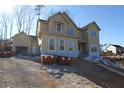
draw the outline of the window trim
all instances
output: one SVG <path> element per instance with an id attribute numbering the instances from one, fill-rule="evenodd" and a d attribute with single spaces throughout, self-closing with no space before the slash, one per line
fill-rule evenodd
<path id="1" fill-rule="evenodd" d="M 60 39 L 59 42 L 59 51 L 65 51 L 65 40 L 64 39 Z M 60 41 L 63 40 L 64 42 L 64 50 L 61 50 L 60 47 Z"/>
<path id="2" fill-rule="evenodd" d="M 58 22 L 56 22 L 56 32 L 62 32 L 62 23 Z M 57 24 L 61 24 L 61 31 L 57 31 Z"/>
<path id="3" fill-rule="evenodd" d="M 55 51 L 56 49 L 56 39 L 54 38 L 48 38 L 48 51 Z M 53 39 L 54 41 L 54 50 L 50 50 L 49 46 L 50 44 L 50 39 Z"/>

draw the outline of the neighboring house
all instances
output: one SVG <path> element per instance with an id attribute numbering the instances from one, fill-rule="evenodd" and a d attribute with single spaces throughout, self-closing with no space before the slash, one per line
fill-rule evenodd
<path id="1" fill-rule="evenodd" d="M 100 51 L 103 52 L 109 52 L 105 49 L 107 49 L 107 47 L 111 44 L 101 44 L 100 47 Z"/>
<path id="2" fill-rule="evenodd" d="M 38 47 L 37 37 L 35 36 L 25 34 L 27 33 L 21 32 L 17 34 L 12 37 L 12 39 L 13 45 L 12 50 L 15 51 L 15 54 L 24 54 L 22 55 L 26 54 L 24 55 L 31 54 L 38 54 L 38 50 L 39 52 Z"/>
<path id="3" fill-rule="evenodd" d="M 111 44 L 105 49 L 108 51 L 110 51 L 114 54 L 120 54 L 124 53 L 124 47 L 123 47 L 119 45 L 115 45 Z"/>
<path id="4" fill-rule="evenodd" d="M 64 12 L 63 13 L 59 12 L 49 17 L 48 20 L 43 20 L 39 19 L 37 23 L 37 29 L 36 33 L 38 37 L 38 43 L 40 47 L 41 53 L 42 54 L 51 54 L 63 56 L 76 57 L 80 55 L 99 56 L 99 33 L 100 29 L 96 23 L 94 22 L 91 23 L 81 28 L 78 28 L 76 25 L 68 15 Z"/>

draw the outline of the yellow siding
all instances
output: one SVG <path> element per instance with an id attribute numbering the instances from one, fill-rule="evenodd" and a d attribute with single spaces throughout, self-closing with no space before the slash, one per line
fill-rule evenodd
<path id="1" fill-rule="evenodd" d="M 89 39 L 88 37 L 88 43 L 90 47 L 92 44 L 96 44 L 98 46 L 97 50 L 100 51 L 99 46 L 99 31 L 97 27 L 93 24 L 89 26 L 88 30 L 89 34 L 88 35 Z M 95 39 L 91 37 L 91 31 L 92 31 L 95 30 L 97 32 L 96 37 Z M 90 53 L 91 52 L 91 48 L 89 48 Z"/>
<path id="2" fill-rule="evenodd" d="M 43 42 L 42 45 L 42 50 L 44 51 L 48 51 L 48 39 L 51 38 L 55 39 L 56 41 L 56 47 L 55 45 L 57 51 L 58 50 L 59 52 L 59 40 L 65 40 L 65 42 L 68 40 L 73 40 L 74 42 L 75 48 L 74 46 L 74 51 L 78 51 L 78 40 L 76 39 L 65 37 L 54 36 L 48 35 L 42 35 Z M 68 51 L 68 47 L 66 43 L 65 46 L 65 51 Z"/>
<path id="3" fill-rule="evenodd" d="M 14 45 L 13 49 L 15 52 L 15 46 L 21 46 L 28 47 L 28 53 L 31 54 L 32 52 L 32 48 L 34 47 L 38 48 L 37 45 L 37 41 L 33 41 L 32 43 L 32 40 L 25 34 L 21 33 L 16 35 L 13 37 L 13 47 Z"/>
<path id="4" fill-rule="evenodd" d="M 13 44 L 16 46 L 29 46 L 30 42 L 29 38 L 26 37 L 28 36 L 21 34 L 16 36 L 13 38 Z"/>
<path id="5" fill-rule="evenodd" d="M 70 20 L 65 19 L 65 17 L 59 14 L 57 14 L 57 15 L 52 17 L 52 18 L 49 19 L 48 23 L 41 22 L 40 26 L 41 27 L 37 29 L 40 29 L 41 32 L 45 32 L 43 31 L 53 33 L 57 35 L 67 35 L 67 30 L 70 28 L 72 28 L 74 31 L 75 36 L 78 37 L 77 28 L 71 23 L 73 22 L 68 21 Z M 62 32 L 56 32 L 56 22 L 61 22 L 63 24 L 62 27 Z M 40 32 L 40 34 L 41 34 L 41 33 Z"/>
<path id="6" fill-rule="evenodd" d="M 80 42 L 86 44 L 86 51 L 91 52 L 91 46 L 92 44 L 96 44 L 98 47 L 97 51 L 98 49 L 99 51 L 99 29 L 95 26 L 97 25 L 93 24 L 88 25 L 87 29 L 83 30 L 78 29 L 68 17 L 62 14 L 58 13 L 59 14 L 55 14 L 54 16 L 49 17 L 49 18 L 46 22 L 38 21 L 40 22 L 40 26 L 38 26 L 38 30 L 36 31 L 40 31 L 39 34 L 40 35 L 39 38 L 39 42 L 41 45 L 41 50 L 44 51 L 48 51 L 48 38 L 54 38 L 56 41 L 56 51 L 59 51 L 59 45 L 58 41 L 61 40 L 61 39 L 66 41 L 70 39 L 74 41 L 74 50 L 75 52 L 79 52 L 78 46 L 78 42 Z M 56 32 L 56 23 L 58 22 L 62 23 L 62 32 Z M 69 36 L 67 35 L 67 31 L 69 28 L 73 29 L 74 33 L 74 35 L 73 36 Z M 97 34 L 96 39 L 94 39 L 92 38 L 90 32 L 93 30 L 97 31 Z M 68 48 L 66 43 L 65 46 L 65 51 L 68 51 Z M 42 41 L 42 45 L 41 43 Z"/>
<path id="7" fill-rule="evenodd" d="M 20 34 L 16 35 L 13 39 L 13 45 L 16 46 L 24 46 L 28 47 L 28 53 L 32 52 L 31 51 L 31 43 L 29 39 L 28 37 L 27 39 L 27 36 L 23 34 Z M 14 49 L 15 51 L 15 46 Z"/>

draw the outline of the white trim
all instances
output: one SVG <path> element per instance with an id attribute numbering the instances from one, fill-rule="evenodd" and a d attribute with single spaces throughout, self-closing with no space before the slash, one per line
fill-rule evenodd
<path id="1" fill-rule="evenodd" d="M 62 30 L 62 23 L 58 22 L 56 22 L 56 32 L 58 32 L 60 31 L 57 31 L 57 25 L 58 23 L 61 24 L 61 31 L 60 32 L 64 32 Z"/>
<path id="2" fill-rule="evenodd" d="M 48 51 L 55 51 L 56 49 L 56 39 L 54 38 L 48 38 Z M 50 50 L 49 47 L 50 39 L 53 39 L 54 41 L 54 50 Z"/>
<path id="3" fill-rule="evenodd" d="M 63 39 L 59 39 L 59 51 L 63 51 L 61 52 L 65 51 L 65 40 Z M 60 41 L 63 40 L 64 42 L 64 50 L 60 50 Z"/>

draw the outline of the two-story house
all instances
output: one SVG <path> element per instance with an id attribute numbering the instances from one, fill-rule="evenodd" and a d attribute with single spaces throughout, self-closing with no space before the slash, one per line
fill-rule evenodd
<path id="1" fill-rule="evenodd" d="M 94 22 L 91 23 L 81 28 L 78 28 L 76 25 L 68 15 L 64 12 L 59 12 L 51 16 L 46 20 L 44 20 L 38 19 L 37 24 L 37 29 L 36 34 L 38 38 L 38 43 L 40 47 L 40 50 L 41 54 L 50 54 L 63 56 L 76 57 L 80 55 L 91 55 L 89 56 L 95 55 L 99 56 L 99 33 L 100 29 L 96 23 Z"/>

